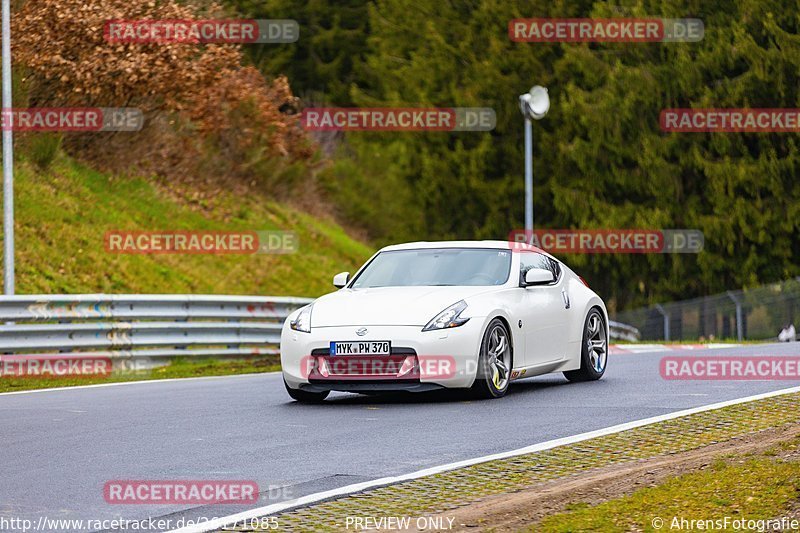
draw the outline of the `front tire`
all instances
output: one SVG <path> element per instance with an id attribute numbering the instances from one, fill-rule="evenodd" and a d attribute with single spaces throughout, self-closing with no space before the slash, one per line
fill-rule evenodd
<path id="1" fill-rule="evenodd" d="M 486 399 L 499 398 L 505 395 L 508 389 L 512 365 L 512 357 L 511 338 L 508 330 L 502 320 L 495 318 L 489 324 L 482 340 L 478 364 L 478 370 L 472 390 L 476 397 Z"/>
<path id="2" fill-rule="evenodd" d="M 606 369 L 608 349 L 608 336 L 607 329 L 603 315 L 598 308 L 592 308 L 587 315 L 584 325 L 584 331 L 581 346 L 581 369 L 563 372 L 564 376 L 571 382 L 589 381 L 601 379 Z"/>
<path id="3" fill-rule="evenodd" d="M 284 384 L 287 392 L 292 399 L 300 403 L 314 404 L 323 402 L 329 394 L 329 391 L 319 392 L 303 391 L 305 390 L 290 388 L 284 379 Z"/>

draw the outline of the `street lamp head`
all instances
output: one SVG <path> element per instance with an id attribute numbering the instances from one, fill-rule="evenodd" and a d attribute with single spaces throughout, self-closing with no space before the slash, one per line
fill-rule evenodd
<path id="1" fill-rule="evenodd" d="M 519 96 L 520 105 L 520 109 L 525 118 L 538 120 L 544 117 L 548 112 L 550 105 L 549 95 L 547 89 L 541 86 L 535 85 L 529 92 Z"/>

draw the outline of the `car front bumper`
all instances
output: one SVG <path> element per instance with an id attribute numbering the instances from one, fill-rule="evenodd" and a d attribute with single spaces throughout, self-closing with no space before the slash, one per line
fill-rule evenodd
<path id="1" fill-rule="evenodd" d="M 472 317 L 468 322 L 458 327 L 445 330 L 423 332 L 421 326 L 367 326 L 368 333 L 360 337 L 356 335 L 357 326 L 315 327 L 308 333 L 293 331 L 286 322 L 282 330 L 280 351 L 283 375 L 288 387 L 313 391 L 333 390 L 363 392 L 391 390 L 423 391 L 439 388 L 466 388 L 472 385 L 476 376 L 478 357 L 484 326 L 482 317 Z M 374 356 L 328 355 L 331 341 L 391 341 L 392 356 Z"/>

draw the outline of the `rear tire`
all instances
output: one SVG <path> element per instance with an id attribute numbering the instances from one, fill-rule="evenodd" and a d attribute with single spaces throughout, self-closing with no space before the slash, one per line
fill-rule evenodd
<path id="1" fill-rule="evenodd" d="M 284 384 L 287 392 L 292 399 L 300 403 L 315 404 L 323 402 L 329 394 L 329 391 L 317 392 L 306 391 L 299 389 L 294 389 L 289 387 L 284 380 Z"/>
<path id="2" fill-rule="evenodd" d="M 477 374 L 471 390 L 476 397 L 487 399 L 503 397 L 506 393 L 509 385 L 512 366 L 512 359 L 511 338 L 508 330 L 502 320 L 495 318 L 489 324 L 482 340 L 479 357 Z"/>
<path id="3" fill-rule="evenodd" d="M 591 381 L 600 379 L 606 370 L 608 345 L 608 332 L 603 315 L 598 308 L 592 308 L 587 315 L 584 324 L 581 346 L 581 367 L 577 370 L 563 372 L 564 376 L 571 382 Z"/>

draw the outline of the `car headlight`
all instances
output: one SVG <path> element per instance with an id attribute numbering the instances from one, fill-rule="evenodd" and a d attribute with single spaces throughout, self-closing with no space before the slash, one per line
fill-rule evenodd
<path id="1" fill-rule="evenodd" d="M 290 321 L 290 328 L 296 331 L 304 332 L 309 333 L 310 331 L 311 317 L 312 305 L 308 305 L 300 309 L 297 315 L 294 319 Z"/>
<path id="2" fill-rule="evenodd" d="M 461 318 L 460 315 L 467 307 L 466 301 L 461 300 L 442 311 L 426 324 L 422 331 L 438 330 L 460 326 L 467 322 L 470 318 Z"/>

